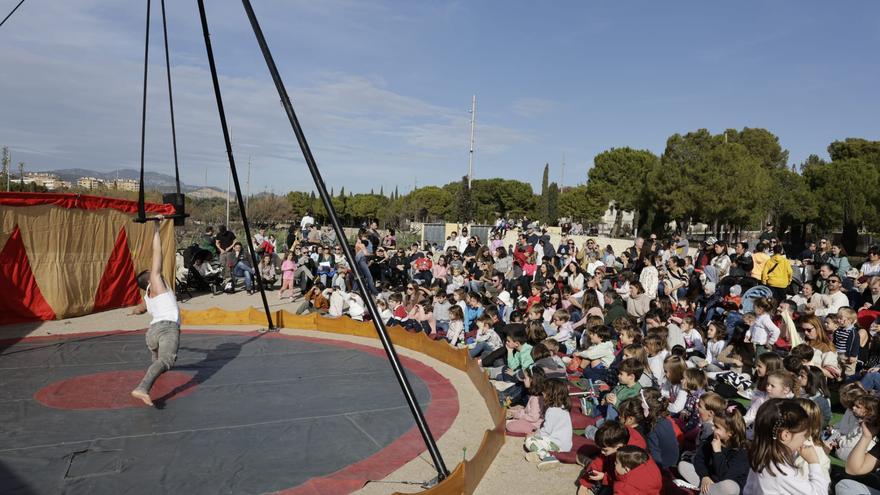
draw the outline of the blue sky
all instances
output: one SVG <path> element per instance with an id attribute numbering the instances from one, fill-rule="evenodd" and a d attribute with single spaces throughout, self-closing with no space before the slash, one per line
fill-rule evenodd
<path id="1" fill-rule="evenodd" d="M 777 134 L 795 164 L 813 153 L 823 156 L 829 142 L 851 136 L 880 140 L 880 3 L 799 1 L 689 2 L 476 2 L 261 0 L 254 5 L 328 187 L 359 192 L 447 183 L 467 173 L 470 96 L 477 94 L 477 149 L 474 162 L 475 178 L 502 177 L 523 180 L 539 187 L 543 163 L 551 163 L 551 180 L 562 181 L 561 160 L 565 155 L 565 186 L 583 182 L 596 154 L 611 147 L 630 146 L 662 153 L 667 136 L 706 127 L 716 134 L 726 128 L 763 127 Z M 108 171 L 138 167 L 144 3 L 100 0 L 30 1 L 0 31 L 0 145 L 11 146 L 14 162 L 25 161 L 30 170 L 82 167 Z M 240 174 L 252 160 L 252 191 L 311 190 L 312 185 L 239 1 L 207 1 L 208 17 Z M 179 149 L 183 181 L 225 187 L 227 165 L 213 98 L 195 2 L 168 2 Z M 158 1 L 154 1 L 147 170 L 172 172 Z M 2 16 L 18 1 L 0 0 Z"/>

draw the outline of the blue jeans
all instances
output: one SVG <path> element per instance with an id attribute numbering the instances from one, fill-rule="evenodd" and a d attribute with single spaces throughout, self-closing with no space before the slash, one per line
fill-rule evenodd
<path id="1" fill-rule="evenodd" d="M 363 256 L 356 256 L 356 265 L 361 275 L 365 282 L 367 287 L 365 288 L 370 294 L 375 295 L 379 294 L 377 289 L 376 289 L 374 281 L 365 257 Z"/>
<path id="2" fill-rule="evenodd" d="M 863 376 L 860 381 L 863 387 L 870 392 L 876 392 L 880 391 L 880 372 L 870 372 Z"/>
<path id="3" fill-rule="evenodd" d="M 251 267 L 244 263 L 240 261 L 233 267 L 233 276 L 238 277 L 244 277 L 246 290 L 252 290 L 253 283 L 254 271 Z"/>
<path id="4" fill-rule="evenodd" d="M 480 356 L 484 353 L 492 350 L 488 343 L 484 341 L 480 341 L 482 342 L 477 342 L 473 348 L 469 350 L 469 355 L 472 359 Z"/>

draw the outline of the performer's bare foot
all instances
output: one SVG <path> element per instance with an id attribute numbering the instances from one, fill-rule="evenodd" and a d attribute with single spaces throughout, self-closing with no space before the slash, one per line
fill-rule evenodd
<path id="1" fill-rule="evenodd" d="M 151 399 L 148 393 L 145 392 L 138 389 L 136 389 L 131 392 L 131 396 L 140 400 L 144 402 L 148 406 L 155 406 Z"/>

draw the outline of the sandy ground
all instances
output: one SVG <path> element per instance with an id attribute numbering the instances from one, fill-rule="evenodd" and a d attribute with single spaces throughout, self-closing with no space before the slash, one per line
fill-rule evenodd
<path id="1" fill-rule="evenodd" d="M 579 471 L 579 466 L 561 466 L 551 471 L 541 472 L 523 459 L 522 438 L 509 438 L 476 491 L 478 495 L 508 494 L 513 488 L 519 494 L 575 494 L 574 482 Z M 447 467 L 451 470 L 466 456 L 470 458 L 478 447 L 484 431 L 493 425 L 481 398 L 464 373 L 426 356 L 401 347 L 400 354 L 417 359 L 431 366 L 451 381 L 457 391 L 460 405 L 459 413 L 451 428 L 437 441 Z M 65 320 L 0 326 L 0 339 L 37 336 L 73 334 L 82 332 L 145 329 L 149 323 L 149 315 L 129 316 L 130 309 L 119 309 Z M 394 472 L 384 480 L 368 483 L 358 494 L 389 494 L 395 492 L 421 492 L 420 486 L 395 482 L 400 481 L 424 482 L 436 475 L 429 455 L 425 452 Z M 260 308 L 262 304 L 259 294 L 238 293 L 233 295 L 202 295 L 180 304 L 183 309 L 198 310 L 216 307 L 231 310 L 238 310 L 252 306 Z M 377 340 L 310 331 L 283 329 L 284 334 L 320 336 L 324 338 L 344 340 L 380 347 Z M 271 310 L 296 308 L 296 303 L 278 301 L 276 291 L 267 293 Z M 196 325 L 183 328 L 223 329 L 247 331 L 261 328 L 258 326 L 214 326 Z"/>

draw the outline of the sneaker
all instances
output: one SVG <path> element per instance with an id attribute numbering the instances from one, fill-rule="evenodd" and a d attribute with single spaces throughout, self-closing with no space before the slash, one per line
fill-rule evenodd
<path id="1" fill-rule="evenodd" d="M 737 393 L 739 396 L 745 399 L 750 400 L 752 399 L 753 392 L 750 388 L 745 390 L 739 390 Z"/>
<path id="2" fill-rule="evenodd" d="M 530 462 L 533 463 L 538 463 L 542 460 L 538 453 L 536 452 L 529 452 L 525 454 L 525 459 Z"/>
<path id="3" fill-rule="evenodd" d="M 554 457 L 548 456 L 549 457 L 541 458 L 536 468 L 541 471 L 545 471 L 554 469 L 560 465 L 560 461 Z"/>
<path id="4" fill-rule="evenodd" d="M 678 479 L 674 479 L 673 482 L 677 487 L 682 488 L 693 490 L 699 490 L 700 488 L 684 480 Z"/>

